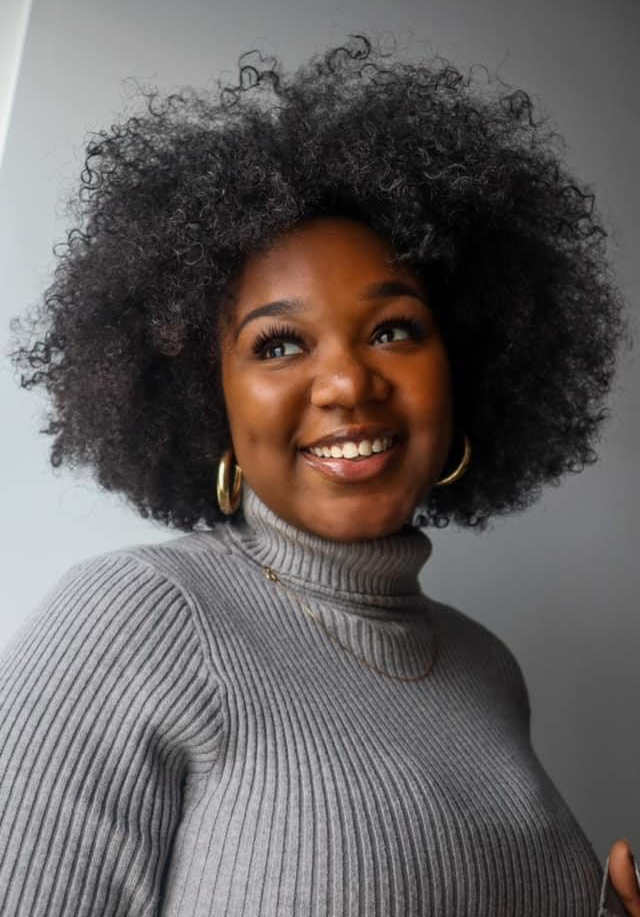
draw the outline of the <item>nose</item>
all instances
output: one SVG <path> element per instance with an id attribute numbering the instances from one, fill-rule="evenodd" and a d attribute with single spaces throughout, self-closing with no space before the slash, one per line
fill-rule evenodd
<path id="1" fill-rule="evenodd" d="M 310 402 L 319 407 L 340 406 L 346 408 L 352 408 L 363 402 L 371 400 L 383 400 L 388 396 L 391 386 L 390 382 L 373 367 L 368 365 L 351 352 L 341 349 L 330 357 L 326 357 L 319 365 L 312 384 Z"/>

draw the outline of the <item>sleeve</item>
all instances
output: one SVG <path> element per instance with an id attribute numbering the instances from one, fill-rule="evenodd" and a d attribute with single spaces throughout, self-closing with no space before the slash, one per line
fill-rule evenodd
<path id="1" fill-rule="evenodd" d="M 112 553 L 75 564 L 43 599 L 36 612 L 0 658 L 0 913 L 17 917 L 85 917 L 158 915 L 162 880 L 181 813 L 185 782 L 215 760 L 220 744 L 220 690 L 204 658 L 189 603 L 178 586 L 144 561 L 125 553 Z"/>

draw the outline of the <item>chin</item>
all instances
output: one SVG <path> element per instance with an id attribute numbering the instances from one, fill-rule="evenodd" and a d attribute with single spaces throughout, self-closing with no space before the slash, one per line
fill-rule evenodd
<path id="1" fill-rule="evenodd" d="M 335 505 L 330 516 L 326 517 L 321 513 L 314 514 L 312 519 L 304 523 L 304 527 L 323 537 L 345 542 L 379 538 L 397 532 L 411 521 L 411 511 L 397 508 L 384 514 L 372 512 L 368 514 L 361 506 L 356 510 L 352 510 L 352 517 L 348 514 L 336 519 Z M 376 498 L 370 498 L 370 504 Z"/>

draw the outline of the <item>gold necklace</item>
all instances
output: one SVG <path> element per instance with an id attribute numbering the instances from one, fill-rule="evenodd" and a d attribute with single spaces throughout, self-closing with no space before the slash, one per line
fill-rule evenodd
<path id="1" fill-rule="evenodd" d="M 274 583 L 278 583 L 284 590 L 293 595 L 306 614 L 314 620 L 325 632 L 332 641 L 336 643 L 363 665 L 373 671 L 383 676 L 394 680 L 407 681 L 417 681 L 425 678 L 431 671 L 434 663 L 436 651 L 435 636 L 434 632 L 434 639 L 432 657 L 429 667 L 424 673 L 416 676 L 394 676 L 376 667 L 371 665 L 365 660 L 357 656 L 347 647 L 343 644 L 326 628 L 318 616 L 309 608 L 301 600 L 295 592 L 285 585 L 273 569 L 267 566 L 262 566 L 263 572 L 267 580 Z"/>

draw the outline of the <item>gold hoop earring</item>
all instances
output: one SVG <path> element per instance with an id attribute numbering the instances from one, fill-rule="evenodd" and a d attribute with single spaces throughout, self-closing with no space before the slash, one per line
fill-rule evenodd
<path id="1" fill-rule="evenodd" d="M 464 434 L 464 454 L 458 466 L 448 475 L 439 481 L 435 482 L 433 486 L 445 486 L 453 483 L 463 476 L 469 466 L 471 458 L 471 449 L 470 442 L 466 434 Z"/>
<path id="2" fill-rule="evenodd" d="M 217 478 L 217 498 L 220 509 L 226 515 L 232 515 L 237 509 L 241 501 L 242 480 L 243 476 L 242 469 L 234 461 L 232 448 L 228 448 L 223 454 L 219 462 Z M 231 472 L 232 462 L 234 466 L 233 483 L 231 487 Z"/>

